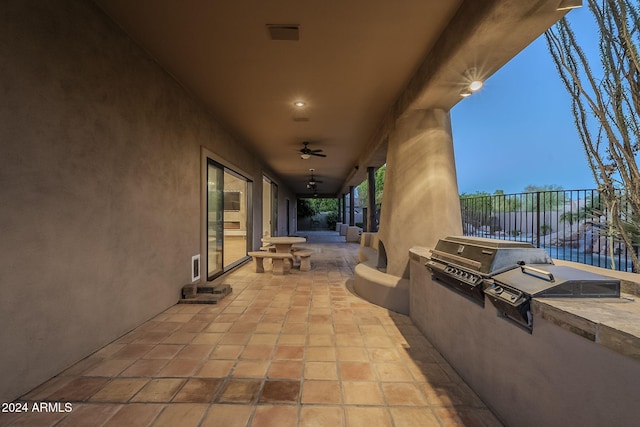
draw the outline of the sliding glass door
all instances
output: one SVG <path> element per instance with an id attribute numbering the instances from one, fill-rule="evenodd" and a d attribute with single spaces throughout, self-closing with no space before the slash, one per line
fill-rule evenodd
<path id="1" fill-rule="evenodd" d="M 247 259 L 248 243 L 251 239 L 251 225 L 250 180 L 238 173 L 208 158 L 207 163 L 207 277 L 209 281 Z"/>
<path id="2" fill-rule="evenodd" d="M 224 252 L 223 239 L 224 224 L 223 217 L 223 206 L 224 200 L 223 196 L 224 180 L 223 176 L 224 170 L 221 165 L 209 159 L 207 166 L 207 271 L 207 278 L 211 279 L 223 272 L 223 256 Z"/>

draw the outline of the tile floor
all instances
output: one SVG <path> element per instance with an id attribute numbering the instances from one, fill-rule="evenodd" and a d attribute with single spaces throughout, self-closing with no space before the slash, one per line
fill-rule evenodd
<path id="1" fill-rule="evenodd" d="M 72 412 L 14 414 L 0 414 L 0 425 L 49 426 L 323 426 L 380 426 L 413 427 L 462 425 L 473 426 L 500 426 L 499 422 L 422 335 L 406 316 L 391 312 L 361 300 L 348 290 L 356 261 L 358 244 L 308 243 L 317 253 L 312 257 L 313 270 L 309 272 L 292 271 L 284 277 L 253 273 L 253 264 L 245 264 L 223 281 L 232 285 L 233 293 L 217 305 L 176 305 L 25 395 L 21 402 L 72 402 Z"/>

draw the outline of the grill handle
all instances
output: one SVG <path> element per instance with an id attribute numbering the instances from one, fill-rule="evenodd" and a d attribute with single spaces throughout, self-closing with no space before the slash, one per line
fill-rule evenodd
<path id="1" fill-rule="evenodd" d="M 538 278 L 549 281 L 550 282 L 554 282 L 555 280 L 553 274 L 550 272 L 532 267 L 525 265 L 520 265 L 522 273 L 531 275 Z M 531 272 L 527 272 L 528 269 Z"/>
<path id="2" fill-rule="evenodd" d="M 462 257 L 444 252 L 435 249 L 431 249 L 430 252 L 438 258 L 438 257 L 446 259 L 448 258 L 460 264 L 464 264 L 473 268 L 480 269 L 482 265 L 480 262 L 472 260 Z"/>

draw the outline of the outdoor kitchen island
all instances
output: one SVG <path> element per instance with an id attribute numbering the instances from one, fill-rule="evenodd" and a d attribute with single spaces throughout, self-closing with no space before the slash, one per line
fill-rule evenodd
<path id="1" fill-rule="evenodd" d="M 479 303 L 478 298 L 463 293 L 433 278 L 433 272 L 426 265 L 432 260 L 433 250 L 414 246 L 410 251 L 410 316 L 413 322 L 501 421 L 510 426 L 597 426 L 608 425 L 625 426 L 638 425 L 640 385 L 640 303 L 635 295 L 622 294 L 621 298 L 533 298 L 531 302 L 532 328 L 524 327 L 501 314 L 485 294 L 486 303 Z"/>

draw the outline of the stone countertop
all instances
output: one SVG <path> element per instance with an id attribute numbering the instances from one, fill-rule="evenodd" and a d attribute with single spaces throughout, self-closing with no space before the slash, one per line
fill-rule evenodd
<path id="1" fill-rule="evenodd" d="M 539 317 L 562 328 L 626 356 L 640 360 L 640 298 L 634 295 L 623 293 L 621 298 L 533 298 L 532 310 L 534 318 Z M 619 278 L 627 281 L 634 279 L 636 283 L 640 281 L 640 274 L 621 273 L 589 266 L 584 266 L 584 270 Z M 410 259 L 419 262 L 425 263 L 430 254 L 430 249 L 422 247 L 412 247 L 410 251 Z M 581 268 L 582 264 L 562 262 L 556 263 Z"/>

